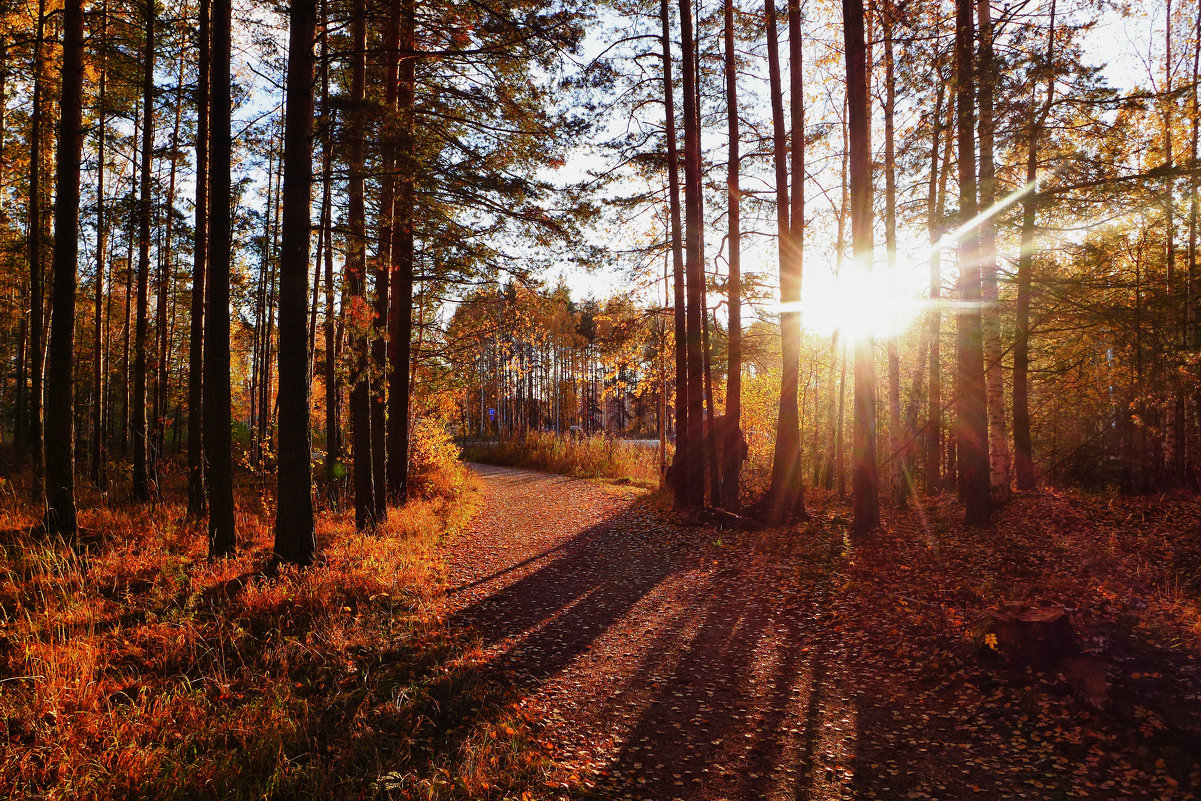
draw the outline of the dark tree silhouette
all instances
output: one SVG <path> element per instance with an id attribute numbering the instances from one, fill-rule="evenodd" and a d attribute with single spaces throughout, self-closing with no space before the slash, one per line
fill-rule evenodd
<path id="1" fill-rule="evenodd" d="M 862 0 L 844 0 L 843 4 L 847 89 L 852 248 L 856 270 L 870 270 L 873 250 L 870 111 L 863 6 Z M 874 343 L 870 332 L 860 332 L 855 342 L 854 435 L 852 476 L 853 498 L 852 533 L 860 537 L 879 527 L 878 477 L 876 459 L 876 385 Z"/>
<path id="2" fill-rule="evenodd" d="M 200 0 L 198 33 L 199 45 L 196 95 L 197 115 L 196 155 L 195 222 L 189 340 L 188 412 L 188 512 L 190 517 L 198 518 L 204 514 L 206 503 L 203 446 L 203 381 L 205 286 L 208 255 L 208 199 L 210 27 L 210 0 Z"/>
<path id="3" fill-rule="evenodd" d="M 981 315 L 979 305 L 981 298 L 980 268 L 976 231 L 962 232 L 958 250 L 960 306 L 958 312 L 956 395 L 956 441 L 960 496 L 964 502 L 968 525 L 986 525 L 991 513 L 991 503 Z M 973 60 L 974 20 L 972 0 L 956 0 L 956 38 L 955 42 L 958 163 L 961 225 L 965 225 L 974 219 L 977 211 L 974 118 L 975 89 Z"/>
<path id="4" fill-rule="evenodd" d="M 148 289 L 150 265 L 151 225 L 151 188 L 154 123 L 155 0 L 144 0 L 145 34 L 142 64 L 143 76 L 142 155 L 138 219 L 139 224 L 134 371 L 133 410 L 133 467 L 132 490 L 135 499 L 147 501 L 150 497 L 150 483 L 147 460 L 149 443 L 146 408 L 146 387 L 148 319 Z"/>
<path id="5" fill-rule="evenodd" d="M 211 0 L 210 144 L 209 177 L 210 205 L 204 346 L 203 428 L 205 433 L 203 447 L 207 468 L 210 556 L 222 556 L 231 553 L 236 546 L 233 493 L 233 472 L 230 394 L 230 324 L 231 186 L 231 0 Z"/>
<path id="6" fill-rule="evenodd" d="M 56 169 L 57 194 L 54 219 L 55 247 L 53 266 L 53 307 L 47 355 L 46 396 L 46 509 L 43 525 L 48 533 L 73 538 L 76 532 L 76 516 L 74 486 L 73 366 L 80 196 L 79 191 L 82 142 L 83 64 L 83 17 L 82 0 L 66 0 L 63 9 L 63 50 L 60 112 Z"/>
<path id="7" fill-rule="evenodd" d="M 316 0 L 292 0 L 289 15 L 290 29 L 284 140 L 284 163 L 279 290 L 278 502 L 274 549 L 276 557 L 295 564 L 309 565 L 315 548 L 311 477 L 307 327 L 308 281 L 314 116 L 313 86 L 314 70 L 314 45 L 317 11 Z"/>

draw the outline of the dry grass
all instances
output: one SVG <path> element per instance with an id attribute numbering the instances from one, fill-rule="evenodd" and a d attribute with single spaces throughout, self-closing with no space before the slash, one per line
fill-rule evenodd
<path id="1" fill-rule="evenodd" d="M 521 718 L 503 684 L 486 674 L 470 634 L 447 629 L 439 611 L 440 563 L 437 545 L 471 518 L 476 493 L 461 472 L 428 480 L 439 491 L 390 514 L 387 523 L 371 534 L 356 533 L 347 515 L 322 514 L 317 527 L 321 561 L 311 569 L 264 576 L 271 539 L 271 498 L 247 494 L 239 498 L 239 555 L 208 564 L 203 529 L 185 522 L 182 505 L 90 509 L 79 517 L 89 546 L 82 556 L 29 535 L 36 511 L 10 498 L 0 505 L 0 709 L 5 747 L 0 748 L 0 794 L 9 798 L 199 798 L 304 797 L 501 798 L 543 786 L 552 768 L 529 723 Z"/>
<path id="2" fill-rule="evenodd" d="M 649 488 L 659 486 L 659 449 L 598 434 L 581 437 L 568 437 L 549 432 L 533 431 L 497 442 L 472 443 L 464 449 L 464 458 L 469 461 L 528 468 L 580 478 L 609 479 Z M 669 444 L 668 458 L 669 464 L 673 450 Z"/>

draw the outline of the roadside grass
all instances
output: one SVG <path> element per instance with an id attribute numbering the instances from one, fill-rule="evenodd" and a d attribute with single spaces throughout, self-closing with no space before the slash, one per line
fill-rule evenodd
<path id="1" fill-rule="evenodd" d="M 467 444 L 462 451 L 464 460 L 505 466 L 522 467 L 579 478 L 611 480 L 651 489 L 659 487 L 659 459 L 657 447 L 648 447 L 598 434 L 579 437 L 562 436 L 552 432 L 533 431 L 495 442 L 476 442 Z M 669 443 L 667 460 L 670 464 L 673 448 Z"/>
<path id="2" fill-rule="evenodd" d="M 80 554 L 29 534 L 38 516 L 32 507 L 11 497 L 0 502 L 0 733 L 0 794 L 8 798 L 502 798 L 543 793 L 557 778 L 548 750 L 504 683 L 487 671 L 472 633 L 447 628 L 440 608 L 441 564 L 438 545 L 470 521 L 478 492 L 462 466 L 453 463 L 418 484 L 430 489 L 370 533 L 357 533 L 348 514 L 321 513 L 318 524 L 319 563 L 309 569 L 267 575 L 274 499 L 246 491 L 238 497 L 239 552 L 232 558 L 208 563 L 204 527 L 185 521 L 183 502 L 82 510 L 79 518 L 87 547 Z"/>

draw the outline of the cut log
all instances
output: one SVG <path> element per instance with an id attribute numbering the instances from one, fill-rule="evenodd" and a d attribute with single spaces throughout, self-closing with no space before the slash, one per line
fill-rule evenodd
<path id="1" fill-rule="evenodd" d="M 991 645 L 1010 666 L 1043 670 L 1056 665 L 1077 652 L 1077 639 L 1067 610 L 1057 606 L 1011 603 L 1002 607 L 989 618 L 988 633 L 996 639 Z"/>

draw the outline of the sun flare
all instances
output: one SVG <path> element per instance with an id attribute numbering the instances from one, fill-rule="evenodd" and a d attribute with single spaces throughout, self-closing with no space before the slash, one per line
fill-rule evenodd
<path id="1" fill-rule="evenodd" d="M 779 311 L 800 310 L 804 331 L 829 334 L 837 330 L 843 335 L 853 338 L 868 336 L 882 338 L 904 330 L 916 320 L 923 307 L 922 299 L 908 293 L 901 282 L 890 280 L 887 270 L 869 271 L 845 267 L 837 276 L 828 271 L 815 271 L 805 276 L 800 304 L 778 304 Z"/>

